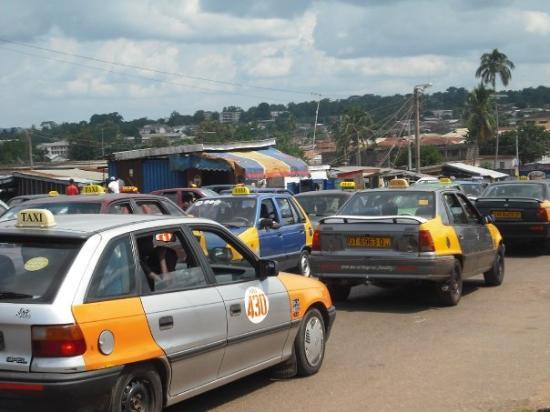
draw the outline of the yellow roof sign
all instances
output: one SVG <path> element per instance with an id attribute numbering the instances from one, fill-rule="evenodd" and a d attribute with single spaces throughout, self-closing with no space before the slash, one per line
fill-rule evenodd
<path id="1" fill-rule="evenodd" d="M 25 209 L 18 212 L 17 216 L 17 220 L 16 227 L 42 228 L 47 228 L 55 226 L 56 222 L 54 217 L 50 210 L 43 209 Z"/>
<path id="2" fill-rule="evenodd" d="M 408 188 L 409 186 L 409 184 L 407 180 L 405 179 L 401 179 L 398 178 L 390 180 L 389 184 L 389 188 Z"/>
<path id="3" fill-rule="evenodd" d="M 51 197 L 54 197 L 59 195 L 59 193 L 57 191 L 53 190 L 49 192 L 48 191 L 48 195 Z"/>
<path id="4" fill-rule="evenodd" d="M 248 195 L 251 193 L 249 188 L 243 185 L 238 185 L 233 188 L 232 193 L 234 195 Z"/>
<path id="5" fill-rule="evenodd" d="M 355 182 L 351 181 L 342 181 L 340 184 L 340 188 L 344 190 L 354 190 L 356 186 Z"/>
<path id="6" fill-rule="evenodd" d="M 87 195 L 94 195 L 103 194 L 105 193 L 105 189 L 101 186 L 96 184 L 91 184 L 83 187 L 81 193 Z"/>
<path id="7" fill-rule="evenodd" d="M 124 186 L 120 189 L 120 193 L 139 193 L 139 191 L 137 187 L 135 186 Z"/>
<path id="8" fill-rule="evenodd" d="M 450 178 L 444 177 L 442 178 L 440 178 L 439 181 L 441 184 L 452 184 L 453 182 Z"/>

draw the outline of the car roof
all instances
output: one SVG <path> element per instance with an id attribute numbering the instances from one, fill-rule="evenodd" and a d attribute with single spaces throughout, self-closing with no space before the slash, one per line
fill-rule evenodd
<path id="1" fill-rule="evenodd" d="M 154 199 L 163 199 L 163 197 L 157 195 L 143 194 L 135 194 L 121 193 L 117 194 L 111 193 L 104 193 L 106 194 L 90 195 L 79 195 L 69 196 L 65 195 L 41 197 L 28 200 L 17 205 L 18 207 L 22 205 L 29 206 L 36 203 L 42 204 L 49 203 L 69 202 L 72 203 L 78 202 L 79 203 L 97 203 L 105 201 L 110 202 L 121 199 L 130 199 L 128 198 L 141 199 L 147 198 Z"/>
<path id="2" fill-rule="evenodd" d="M 405 188 L 394 188 L 396 189 L 388 188 L 383 188 L 367 189 L 359 191 L 357 193 L 378 192 L 383 191 L 394 192 L 398 191 L 419 192 L 427 192 L 450 191 L 448 190 L 457 192 L 459 191 L 457 187 L 452 185 L 444 186 L 434 186 L 425 184 L 427 185 L 422 185 L 416 186 L 416 185 Z"/>
<path id="3" fill-rule="evenodd" d="M 326 190 L 312 191 L 300 193 L 295 195 L 295 197 L 314 197 L 318 196 L 321 197 L 324 195 L 338 195 L 351 196 L 354 192 L 347 191 L 335 189 L 329 189 L 331 190 Z"/>
<path id="4" fill-rule="evenodd" d="M 176 217 L 167 215 L 130 215 L 108 214 L 102 215 L 101 219 L 96 219 L 97 215 L 76 214 L 72 215 L 59 215 L 55 216 L 56 225 L 49 228 L 21 228 L 16 226 L 17 220 L 15 219 L 0 222 L 0 235 L 19 235 L 53 236 L 66 237 L 86 239 L 94 234 L 121 227 L 126 227 L 130 232 L 133 226 L 141 223 L 157 221 L 160 223 L 170 224 L 176 220 L 177 224 L 186 223 L 217 223 L 206 219 L 181 216 Z"/>
<path id="5" fill-rule="evenodd" d="M 256 199 L 271 198 L 275 196 L 280 197 L 293 197 L 288 193 L 284 192 L 278 193 L 269 192 L 265 193 L 264 192 L 260 193 L 251 193 L 246 195 L 242 195 L 222 194 L 217 196 L 213 196 L 198 200 L 209 200 L 229 198 L 239 198 Z"/>
<path id="6" fill-rule="evenodd" d="M 497 182 L 491 183 L 490 186 L 494 186 L 506 184 L 546 184 L 546 185 L 550 184 L 550 180 L 544 179 L 541 179 L 537 180 L 514 180 Z"/>

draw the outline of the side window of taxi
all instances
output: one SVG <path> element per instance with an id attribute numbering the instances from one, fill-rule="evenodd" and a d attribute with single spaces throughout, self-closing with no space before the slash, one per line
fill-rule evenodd
<path id="1" fill-rule="evenodd" d="M 138 273 L 144 293 L 151 293 L 181 290 L 205 286 L 207 282 L 205 274 L 180 229 L 173 228 L 157 230 L 136 235 L 136 242 L 138 251 L 139 263 Z"/>
<path id="2" fill-rule="evenodd" d="M 478 213 L 468 200 L 466 200 L 464 196 L 460 195 L 458 195 L 460 203 L 462 204 L 463 208 L 465 211 L 469 223 L 476 224 L 480 224 L 481 222 L 480 217 Z"/>
<path id="3" fill-rule="evenodd" d="M 464 224 L 468 224 L 468 218 L 458 199 L 455 194 L 451 193 L 445 193 L 443 197 L 451 219 L 451 223 L 460 225 Z"/>
<path id="4" fill-rule="evenodd" d="M 88 290 L 87 299 L 92 301 L 132 295 L 136 293 L 135 270 L 134 260 L 130 238 L 125 236 L 114 240 L 106 247 L 104 252 L 100 259 Z"/>
<path id="5" fill-rule="evenodd" d="M 282 198 L 277 198 L 276 200 L 280 210 L 282 222 L 286 225 L 291 225 L 297 223 L 296 215 L 291 206 L 288 199 Z"/>
<path id="6" fill-rule="evenodd" d="M 263 199 L 261 203 L 260 210 L 260 218 L 267 218 L 272 220 L 280 224 L 277 214 L 273 201 L 270 199 Z"/>
<path id="7" fill-rule="evenodd" d="M 295 215 L 298 223 L 305 223 L 306 221 L 305 215 L 303 213 L 301 209 L 298 205 L 295 199 L 291 198 L 293 199 L 290 199 L 290 202 Z"/>
<path id="8" fill-rule="evenodd" d="M 138 209 L 139 213 L 143 214 L 160 215 L 166 214 L 163 210 L 159 203 L 154 201 L 137 201 Z"/>
<path id="9" fill-rule="evenodd" d="M 133 212 L 129 203 L 130 202 L 119 202 L 121 203 L 116 203 L 111 205 L 109 208 L 109 213 L 112 214 L 132 214 Z"/>
<path id="10" fill-rule="evenodd" d="M 212 228 L 201 228 L 197 227 L 193 229 L 193 235 L 197 242 L 200 249 L 204 254 L 214 274 L 217 284 L 224 284 L 254 280 L 256 277 L 256 269 L 254 263 L 245 254 L 240 246 L 227 236 L 220 231 Z"/>

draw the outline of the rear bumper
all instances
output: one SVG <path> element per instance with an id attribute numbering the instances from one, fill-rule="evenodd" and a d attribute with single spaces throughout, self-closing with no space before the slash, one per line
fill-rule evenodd
<path id="1" fill-rule="evenodd" d="M 454 257 L 429 255 L 404 258 L 400 257 L 375 257 L 337 256 L 320 252 L 314 252 L 311 257 L 312 274 L 323 280 L 347 280 L 351 283 L 361 283 L 371 280 L 397 281 L 408 280 L 447 280 L 454 266 Z"/>
<path id="2" fill-rule="evenodd" d="M 27 373 L 0 371 L 0 403 L 2 407 L 1 411 L 50 410 L 68 410 L 75 411 L 80 409 L 91 410 L 104 408 L 110 392 L 123 368 L 117 367 L 103 370 L 65 374 L 57 373 Z M 39 405 L 40 409 L 34 409 Z"/>
<path id="3" fill-rule="evenodd" d="M 496 222 L 495 224 L 502 236 L 506 240 L 531 240 L 550 239 L 550 222 Z"/>

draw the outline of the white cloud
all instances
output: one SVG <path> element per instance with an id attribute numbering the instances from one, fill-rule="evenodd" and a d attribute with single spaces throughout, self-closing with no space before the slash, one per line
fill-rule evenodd
<path id="1" fill-rule="evenodd" d="M 528 11 L 524 13 L 524 17 L 526 25 L 526 31 L 532 33 L 544 35 L 550 34 L 550 14 L 544 12 L 538 11 Z"/>

